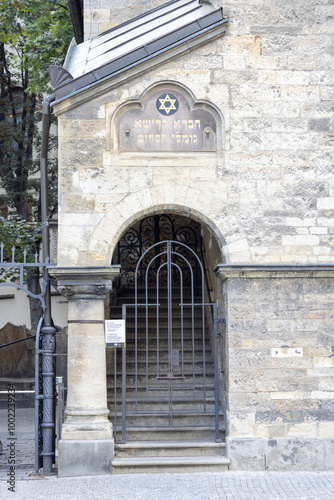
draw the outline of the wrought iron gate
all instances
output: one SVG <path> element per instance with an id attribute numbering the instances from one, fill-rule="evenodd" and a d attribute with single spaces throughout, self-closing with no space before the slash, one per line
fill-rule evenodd
<path id="1" fill-rule="evenodd" d="M 200 224 L 186 217 L 175 216 L 163 213 L 165 214 L 152 215 L 145 218 L 130 228 L 124 233 L 119 242 L 117 248 L 117 263 L 121 265 L 121 287 L 133 287 L 136 279 L 138 286 L 143 286 L 147 278 L 148 285 L 153 286 L 155 282 L 155 275 L 156 271 L 160 266 L 160 245 L 155 244 L 167 240 L 172 240 L 183 243 L 186 246 L 179 250 L 186 254 L 187 259 L 191 265 L 193 270 L 195 282 L 197 285 L 199 268 L 198 261 L 194 256 L 200 254 L 201 250 L 200 231 Z M 190 276 L 185 263 L 180 259 L 178 264 L 185 274 L 184 276 L 187 281 L 188 286 L 190 286 Z M 145 275 L 148 264 L 154 256 L 157 256 L 150 268 L 149 274 Z M 176 269 L 172 269 L 173 283 L 177 277 Z M 190 253 L 188 249 L 194 250 Z"/>
<path id="2" fill-rule="evenodd" d="M 195 251 L 180 241 L 166 240 L 155 244 L 145 250 L 137 263 L 134 274 L 134 303 L 122 305 L 123 317 L 126 322 L 126 345 L 122 350 L 122 441 L 126 441 L 126 430 L 145 415 L 147 421 L 146 426 L 165 427 L 184 427 L 203 427 L 203 419 L 210 417 L 210 425 L 215 431 L 216 440 L 219 440 L 219 399 L 217 349 L 217 315 L 216 304 L 205 303 L 205 279 L 203 265 Z M 115 435 L 119 424 L 117 417 L 116 386 L 117 359 L 115 350 Z M 199 270 L 196 274 L 200 279 L 200 283 L 195 284 L 194 261 Z M 211 332 L 207 326 L 208 315 L 211 315 Z M 181 419 L 184 412 L 189 416 L 191 422 Z M 126 398 L 131 388 L 132 400 Z M 133 383 L 129 389 L 129 381 Z"/>

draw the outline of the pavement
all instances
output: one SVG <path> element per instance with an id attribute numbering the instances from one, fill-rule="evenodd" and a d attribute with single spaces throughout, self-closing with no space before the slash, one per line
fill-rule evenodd
<path id="1" fill-rule="evenodd" d="M 145 473 L 102 476 L 92 476 L 72 478 L 58 478 L 55 473 L 48 476 L 34 472 L 34 408 L 17 408 L 16 413 L 16 423 L 15 434 L 17 445 L 15 449 L 15 478 L 11 484 L 7 482 L 10 465 L 8 463 L 8 447 L 7 410 L 0 410 L 0 439 L 3 445 L 3 451 L 0 455 L 0 500 L 14 499 L 19 500 L 93 500 L 97 499 L 114 500 L 274 500 L 334 500 L 334 472 L 274 472 L 226 471 L 219 473 L 208 472 L 198 473 Z"/>

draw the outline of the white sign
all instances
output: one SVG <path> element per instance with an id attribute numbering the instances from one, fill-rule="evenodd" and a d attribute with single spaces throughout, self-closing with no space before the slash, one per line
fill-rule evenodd
<path id="1" fill-rule="evenodd" d="M 105 320 L 105 342 L 107 347 L 125 347 L 125 320 L 120 319 L 118 320 Z"/>

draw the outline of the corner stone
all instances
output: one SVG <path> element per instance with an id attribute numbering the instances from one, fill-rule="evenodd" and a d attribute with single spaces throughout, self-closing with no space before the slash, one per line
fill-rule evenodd
<path id="1" fill-rule="evenodd" d="M 58 477 L 68 477 L 92 475 L 102 475 L 111 474 L 111 463 L 114 453 L 114 443 L 113 439 L 99 440 L 63 440 L 59 441 L 59 464 Z"/>

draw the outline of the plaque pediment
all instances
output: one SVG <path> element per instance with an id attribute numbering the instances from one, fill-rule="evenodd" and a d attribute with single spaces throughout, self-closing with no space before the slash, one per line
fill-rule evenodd
<path id="1" fill-rule="evenodd" d="M 143 105 L 129 108 L 120 115 L 118 123 L 118 151 L 123 152 L 212 152 L 217 150 L 217 113 L 209 110 L 209 106 L 198 105 L 190 103 L 190 96 L 184 91 L 179 90 L 172 86 L 167 86 L 151 93 Z"/>

